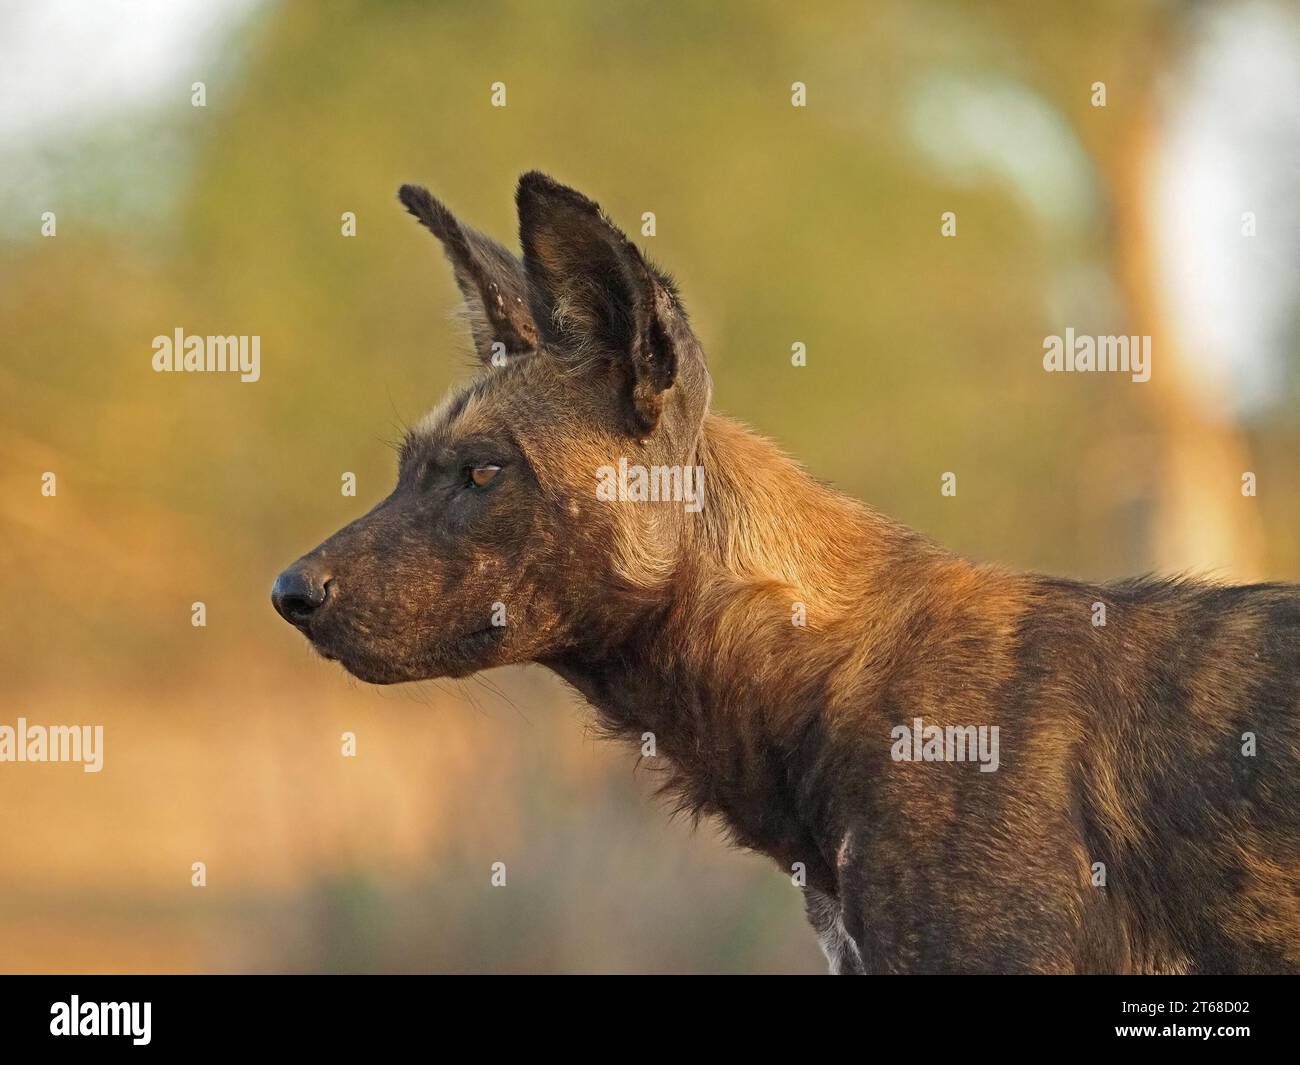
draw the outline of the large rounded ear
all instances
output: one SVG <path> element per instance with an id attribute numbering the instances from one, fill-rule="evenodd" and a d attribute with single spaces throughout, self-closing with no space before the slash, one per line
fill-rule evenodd
<path id="1" fill-rule="evenodd" d="M 517 191 L 521 243 L 534 320 L 545 342 L 562 353 L 606 359 L 621 369 L 631 427 L 638 435 L 651 432 L 660 419 L 664 391 L 672 386 L 678 369 L 677 339 L 679 315 L 671 283 L 652 270 L 633 243 L 603 215 L 596 202 L 538 172 L 523 175 Z"/>
<path id="2" fill-rule="evenodd" d="M 536 350 L 539 333 L 531 315 L 523 269 L 518 259 L 499 244 L 462 223 L 423 187 L 403 184 L 398 196 L 405 208 L 440 240 L 465 301 L 471 331 L 478 356 L 486 363 L 499 366 L 511 357 Z"/>

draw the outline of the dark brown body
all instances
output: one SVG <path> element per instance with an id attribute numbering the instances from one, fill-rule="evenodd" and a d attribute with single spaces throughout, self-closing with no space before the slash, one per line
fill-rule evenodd
<path id="1" fill-rule="evenodd" d="M 650 267 L 590 201 L 536 174 L 520 183 L 522 261 L 458 223 L 423 190 L 402 191 L 407 207 L 443 241 L 469 305 L 477 347 L 510 355 L 411 434 L 394 494 L 280 576 L 275 604 L 325 654 L 371 682 L 411 681 L 528 660 L 547 664 L 592 702 L 605 729 L 640 744 L 652 732 L 668 790 L 686 811 L 720 818 L 738 843 L 769 855 L 805 887 L 808 911 L 836 972 L 1300 972 L 1300 589 L 1275 585 L 1235 588 L 1154 579 L 1099 587 L 975 566 L 812 479 L 767 442 L 708 410 L 708 373 L 671 282 Z M 618 459 L 703 468 L 708 495 L 698 514 L 666 502 L 600 502 L 593 490 L 595 469 Z M 928 725 L 998 727 L 1001 761 L 991 773 L 971 761 L 896 761 L 890 731 L 920 717 Z M 487 626 L 492 605 L 511 610 L 509 625 Z M 495 469 L 486 488 L 464 478 Z"/>

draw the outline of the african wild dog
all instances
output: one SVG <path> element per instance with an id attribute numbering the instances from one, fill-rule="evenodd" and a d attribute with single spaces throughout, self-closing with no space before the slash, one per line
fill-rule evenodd
<path id="1" fill-rule="evenodd" d="M 517 186 L 522 260 L 458 221 L 423 188 L 404 186 L 401 203 L 441 241 L 464 297 L 484 373 L 421 421 L 405 442 L 393 493 L 278 576 L 273 603 L 326 656 L 373 684 L 462 675 L 507 663 L 542 662 L 587 697 L 608 732 L 637 740 L 650 731 L 671 767 L 671 789 L 688 811 L 720 817 L 736 842 L 807 871 L 806 906 L 835 972 L 1218 972 L 1300 971 L 1300 590 L 1280 585 L 1233 587 L 1150 579 L 1097 586 L 976 566 L 813 479 L 765 440 L 709 410 L 710 375 L 675 288 L 585 196 L 532 172 Z M 930 725 L 998 727 L 999 767 L 896 759 L 894 730 L 920 719 Z M 677 503 L 598 499 L 595 471 L 620 464 L 703 469 L 706 493 L 698 514 Z M 1109 624 L 1094 626 L 1093 603 L 1105 603 Z"/>

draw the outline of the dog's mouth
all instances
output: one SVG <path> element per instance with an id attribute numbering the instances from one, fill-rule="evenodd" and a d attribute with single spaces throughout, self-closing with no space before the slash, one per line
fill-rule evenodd
<path id="1" fill-rule="evenodd" d="M 503 638 L 506 629 L 505 625 L 491 625 L 469 632 L 455 640 L 455 644 L 471 647 L 481 645 L 488 645 Z"/>
<path id="2" fill-rule="evenodd" d="M 316 653 L 326 660 L 339 663 L 347 672 L 368 683 L 382 685 L 442 677 L 462 677 L 492 665 L 495 653 L 504 640 L 507 630 L 505 625 L 488 625 L 450 638 L 439 643 L 427 656 L 421 653 L 413 663 L 389 661 L 361 647 L 350 647 L 346 641 L 338 642 L 328 639 L 324 633 L 313 633 L 304 628 L 304 632 Z"/>

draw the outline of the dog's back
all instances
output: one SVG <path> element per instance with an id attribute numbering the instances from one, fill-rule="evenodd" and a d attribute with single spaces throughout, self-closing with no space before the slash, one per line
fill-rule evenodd
<path id="1" fill-rule="evenodd" d="M 1084 689 L 1085 720 L 1094 723 L 1080 777 L 1086 841 L 1109 869 L 1106 892 L 1113 895 L 1130 948 L 1129 965 L 1146 969 L 1178 965 L 1194 972 L 1275 971 L 1300 968 L 1300 589 L 1285 586 L 1209 587 L 1192 583 L 1138 581 L 1105 589 L 1114 602 L 1106 627 L 1096 629 L 1100 651 L 1086 667 L 1066 671 L 1067 683 Z M 1069 585 L 1055 594 L 1073 599 Z"/>
<path id="2" fill-rule="evenodd" d="M 862 950 L 841 957 L 841 968 L 986 971 L 1269 972 L 1300 969 L 1300 589 L 1273 585 L 1225 588 L 1186 582 L 1137 581 L 1102 587 L 1049 579 L 1011 578 L 1026 590 L 1022 605 L 1000 635 L 944 636 L 945 645 L 915 658 L 884 693 L 885 721 L 912 719 L 934 726 L 996 725 L 1000 745 L 998 771 L 880 757 L 880 737 L 865 737 L 861 754 L 873 787 L 850 785 L 838 870 L 842 914 L 816 896 L 808 908 L 825 941 L 835 941 L 838 917 Z"/>

